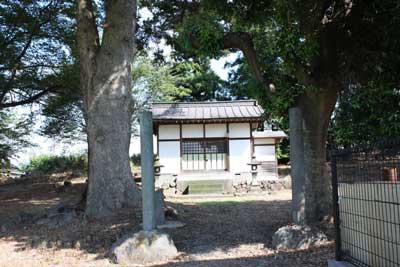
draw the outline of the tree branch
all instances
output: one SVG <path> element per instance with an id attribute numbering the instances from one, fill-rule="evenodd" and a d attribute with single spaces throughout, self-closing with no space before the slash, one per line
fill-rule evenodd
<path id="1" fill-rule="evenodd" d="M 269 96 L 276 90 L 271 80 L 267 80 L 264 76 L 261 69 L 254 46 L 251 36 L 245 32 L 230 32 L 225 35 L 222 40 L 224 49 L 239 49 L 242 51 L 246 58 L 250 68 L 256 80 L 261 83 L 266 91 L 268 96 Z"/>
<path id="2" fill-rule="evenodd" d="M 50 87 L 36 94 L 25 99 L 19 101 L 15 101 L 6 103 L 0 103 L 0 110 L 6 108 L 19 106 L 32 103 L 36 101 L 48 93 L 56 88 L 57 87 Z"/>
<path id="3" fill-rule="evenodd" d="M 19 70 L 19 65 L 21 61 L 21 60 L 25 55 L 32 42 L 32 41 L 37 30 L 33 30 L 33 31 L 29 36 L 27 41 L 19 55 L 18 55 L 14 61 L 14 62 L 11 67 L 11 75 L 8 81 L 7 82 L 5 87 L 10 87 L 10 86 L 13 82 L 17 73 L 18 68 Z"/>
<path id="4" fill-rule="evenodd" d="M 1 68 L 0 71 L 10 70 L 11 75 L 7 82 L 3 86 L 2 92 L 0 95 L 0 103 L 2 103 L 5 97 L 12 89 L 13 84 L 17 74 L 17 71 L 22 69 L 21 64 L 22 59 L 24 58 L 32 43 L 34 39 L 40 35 L 41 28 L 48 23 L 51 22 L 52 17 L 49 13 L 45 13 L 46 9 L 53 5 L 53 1 L 51 1 L 39 11 L 38 19 L 32 27 L 30 32 L 25 33 L 30 35 L 28 36 L 25 44 L 22 48 L 21 52 L 16 57 L 8 67 Z M 49 15 L 49 17 L 40 22 L 44 15 Z M 18 34 L 15 34 L 13 38 L 10 39 L 10 42 L 17 38 Z M 6 45 L 7 47 L 7 42 Z"/>

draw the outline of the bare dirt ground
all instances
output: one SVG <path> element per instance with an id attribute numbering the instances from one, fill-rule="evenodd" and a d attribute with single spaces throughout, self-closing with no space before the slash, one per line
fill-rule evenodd
<path id="1" fill-rule="evenodd" d="M 271 248 L 272 235 L 279 227 L 290 223 L 290 191 L 280 191 L 269 195 L 265 193 L 252 196 L 185 196 L 166 199 L 167 203 L 177 209 L 180 220 L 186 223 L 185 227 L 168 231 L 171 235 L 180 253 L 179 257 L 169 262 L 162 262 L 148 266 L 168 267 L 217 266 L 227 267 L 242 266 L 327 266 L 327 259 L 333 258 L 333 246 L 332 241 L 325 246 L 303 251 L 276 251 Z M 35 223 L 41 214 L 45 214 L 57 203 L 74 203 L 78 201 L 82 187 L 81 181 L 74 181 L 73 186 L 66 192 L 59 192 L 54 183 L 16 184 L 0 186 L 0 267 L 51 266 L 90 266 L 119 266 L 109 262 L 107 252 L 112 244 L 122 235 L 140 229 L 141 216 L 138 210 L 134 216 L 131 210 L 123 210 L 118 217 L 100 222 L 87 221 L 82 214 L 57 228 Z"/>

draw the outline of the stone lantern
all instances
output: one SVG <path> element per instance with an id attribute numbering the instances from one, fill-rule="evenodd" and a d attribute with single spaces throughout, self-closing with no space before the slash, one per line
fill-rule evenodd
<path id="1" fill-rule="evenodd" d="M 261 163 L 257 161 L 255 156 L 253 155 L 250 163 L 247 164 L 251 166 L 251 179 L 252 177 L 251 184 L 253 185 L 257 185 L 257 179 L 258 167 Z"/>

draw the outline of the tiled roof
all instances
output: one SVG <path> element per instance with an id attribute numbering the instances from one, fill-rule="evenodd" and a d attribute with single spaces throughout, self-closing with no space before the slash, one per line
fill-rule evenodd
<path id="1" fill-rule="evenodd" d="M 217 122 L 228 121 L 262 121 L 263 109 L 253 100 L 242 100 L 238 101 L 226 101 L 204 102 L 189 102 L 167 103 L 153 103 L 152 106 L 153 118 L 154 122 L 172 121 L 175 122 L 190 122 L 213 121 Z"/>

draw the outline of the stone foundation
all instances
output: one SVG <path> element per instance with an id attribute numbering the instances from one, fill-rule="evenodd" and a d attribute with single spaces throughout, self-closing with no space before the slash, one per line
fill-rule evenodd
<path id="1" fill-rule="evenodd" d="M 285 188 L 284 183 L 280 180 L 267 180 L 265 181 L 257 181 L 256 185 L 251 182 L 245 181 L 240 182 L 234 185 L 233 184 L 233 189 L 234 193 L 241 193 L 262 192 L 272 192 L 281 190 Z"/>
<path id="2" fill-rule="evenodd" d="M 258 178 L 253 182 L 251 175 L 243 174 L 231 176 L 226 176 L 222 177 L 222 175 L 215 174 L 217 179 L 208 178 L 208 176 L 199 176 L 199 179 L 194 178 L 190 179 L 183 179 L 176 175 L 161 175 L 156 181 L 156 187 L 163 189 L 164 195 L 174 195 L 191 194 L 196 191 L 196 193 L 213 194 L 217 193 L 226 194 L 266 192 L 272 192 L 291 188 L 291 177 L 288 175 L 281 178 L 269 179 L 263 180 Z M 193 188 L 192 192 L 188 189 Z"/>

